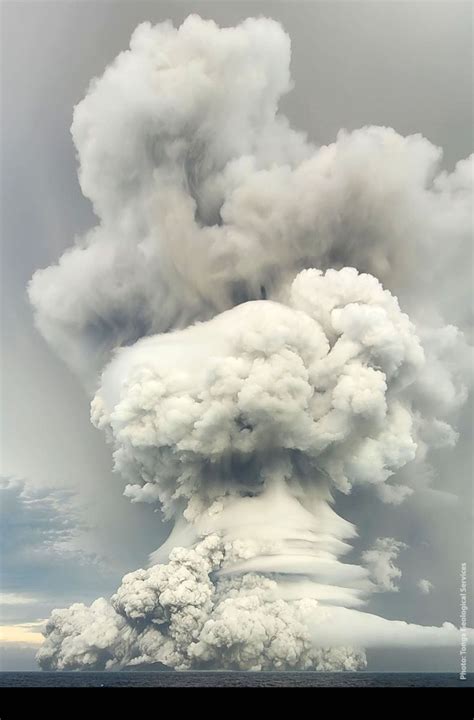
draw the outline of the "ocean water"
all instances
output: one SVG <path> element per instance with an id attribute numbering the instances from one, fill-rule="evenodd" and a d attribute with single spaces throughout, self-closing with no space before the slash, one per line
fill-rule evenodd
<path id="1" fill-rule="evenodd" d="M 458 673 L 378 673 L 364 672 L 352 673 L 276 672 L 155 672 L 132 672 L 124 671 L 120 672 L 0 672 L 0 687 L 199 687 L 474 687 L 474 673 L 469 673 L 466 680 L 460 680 Z"/>

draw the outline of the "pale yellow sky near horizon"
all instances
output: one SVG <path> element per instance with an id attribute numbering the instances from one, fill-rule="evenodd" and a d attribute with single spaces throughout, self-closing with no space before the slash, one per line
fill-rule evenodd
<path id="1" fill-rule="evenodd" d="M 0 626 L 0 643 L 19 643 L 27 645 L 39 645 L 43 642 L 44 638 L 43 634 L 34 630 L 34 628 L 42 626 L 46 621 L 42 620 L 34 623 L 26 624 L 8 625 Z"/>

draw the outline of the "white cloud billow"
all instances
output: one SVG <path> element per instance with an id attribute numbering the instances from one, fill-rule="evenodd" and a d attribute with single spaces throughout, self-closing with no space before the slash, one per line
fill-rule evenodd
<path id="1" fill-rule="evenodd" d="M 401 577 L 402 573 L 393 561 L 397 559 L 401 550 L 407 549 L 407 545 L 392 538 L 378 538 L 372 548 L 362 553 L 362 559 L 370 574 L 378 590 L 383 591 L 398 591 L 398 587 L 397 583 Z"/>
<path id="2" fill-rule="evenodd" d="M 53 266 L 36 272 L 28 289 L 40 331 L 92 390 L 92 420 L 113 445 L 115 469 L 126 479 L 125 494 L 134 502 L 159 503 L 176 524 L 166 543 L 153 554 L 153 566 L 127 575 L 111 600 L 54 611 L 39 659 L 48 668 L 114 667 L 155 661 L 177 668 L 281 669 L 285 668 L 356 669 L 365 665 L 364 647 L 456 644 L 455 626 L 429 628 L 386 620 L 360 610 L 370 593 L 396 590 L 401 571 L 393 563 L 405 545 L 395 538 L 379 538 L 358 565 L 341 561 L 357 531 L 332 509 L 334 494 L 371 485 L 382 501 L 397 504 L 413 491 L 408 479 L 399 482 L 397 471 L 426 464 L 430 450 L 456 444 L 455 415 L 467 398 L 472 353 L 462 330 L 470 280 L 465 260 L 470 241 L 471 159 L 460 162 L 451 175 L 440 171 L 441 150 L 419 135 L 403 138 L 390 128 L 370 127 L 340 134 L 332 145 L 316 148 L 278 112 L 279 97 L 290 89 L 290 42 L 279 24 L 263 18 L 225 29 L 191 15 L 178 30 L 169 23 L 137 27 L 129 51 L 120 54 L 75 109 L 72 134 L 79 155 L 81 190 L 91 199 L 100 222 Z"/>
<path id="3" fill-rule="evenodd" d="M 420 579 L 417 584 L 417 586 L 419 590 L 422 594 L 430 594 L 434 588 L 433 584 L 430 580 L 426 579 Z"/>

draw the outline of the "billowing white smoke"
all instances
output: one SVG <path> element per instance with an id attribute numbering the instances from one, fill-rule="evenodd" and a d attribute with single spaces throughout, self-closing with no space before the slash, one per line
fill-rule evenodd
<path id="1" fill-rule="evenodd" d="M 397 559 L 400 551 L 407 548 L 407 545 L 392 538 L 378 538 L 372 548 L 362 553 L 362 558 L 378 590 L 383 591 L 398 591 L 398 587 L 397 582 L 402 574 L 399 568 L 395 566 L 393 561 Z"/>
<path id="2" fill-rule="evenodd" d="M 210 575 L 224 563 L 225 549 L 218 535 L 210 535 L 192 549 L 177 548 L 172 551 L 168 565 L 156 565 L 147 570 L 139 570 L 124 577 L 123 583 L 109 603 L 101 598 L 88 607 L 77 604 L 66 610 L 54 610 L 47 629 L 48 640 L 38 654 L 42 666 L 69 669 L 89 667 L 110 669 L 117 666 L 159 662 L 183 670 L 198 666 L 251 670 L 287 668 L 326 668 L 354 670 L 365 665 L 365 654 L 342 647 L 335 650 L 317 650 L 312 642 L 305 620 L 308 614 L 318 610 L 317 602 L 310 599 L 289 603 L 278 597 L 275 582 L 262 576 L 251 574 L 212 582 Z"/>
<path id="3" fill-rule="evenodd" d="M 72 130 L 79 156 L 81 189 L 92 201 L 101 223 L 52 267 L 36 272 L 29 289 L 39 330 L 94 391 L 92 419 L 114 445 L 114 466 L 127 481 L 125 493 L 132 501 L 157 502 L 176 523 L 170 538 L 153 556 L 153 567 L 127 575 L 113 599 L 54 612 L 39 656 L 44 668 L 110 667 L 157 661 L 181 669 L 193 667 L 354 669 L 364 665 L 363 646 L 374 646 L 381 632 L 388 644 L 440 644 L 458 642 L 454 627 L 425 628 L 387 621 L 356 609 L 372 591 L 394 590 L 401 573 L 392 563 L 404 544 L 387 537 L 362 556 L 366 567 L 341 562 L 356 529 L 331 508 L 334 492 L 349 493 L 354 485 L 372 485 L 383 501 L 398 504 L 414 490 L 396 477 L 402 467 L 425 463 L 430 448 L 454 445 L 458 436 L 451 423 L 467 394 L 470 351 L 462 332 L 444 318 L 465 326 L 472 195 L 471 160 L 461 161 L 451 175 L 438 171 L 442 152 L 420 136 L 401 138 L 393 129 L 372 127 L 341 134 L 333 145 L 316 149 L 277 112 L 278 98 L 290 88 L 288 37 L 276 22 L 259 18 L 225 30 L 192 15 L 178 30 L 169 23 L 138 26 L 128 51 L 119 56 L 75 109 Z M 445 292 L 452 273 L 456 276 L 456 292 Z"/>
<path id="4" fill-rule="evenodd" d="M 290 40 L 278 23 L 265 19 L 250 19 L 235 28 L 220 29 L 213 23 L 191 15 L 178 30 L 169 23 L 139 25 L 132 37 L 129 51 L 121 53 L 100 79 L 94 80 L 85 99 L 75 107 L 72 133 L 79 157 L 81 190 L 92 202 L 101 223 L 61 257 L 59 264 L 36 273 L 29 288 L 38 326 L 60 354 L 90 379 L 93 370 L 101 369 L 112 348 L 135 342 L 139 337 L 186 326 L 195 319 L 205 319 L 240 302 L 274 294 L 282 276 L 292 278 L 301 267 L 320 268 L 354 266 L 379 278 L 383 284 L 411 301 L 429 291 L 430 307 L 418 310 L 428 317 L 450 301 L 459 313 L 459 293 L 469 294 L 470 276 L 466 261 L 471 239 L 472 161 L 461 161 L 452 175 L 437 172 L 442 152 L 418 134 L 405 139 L 389 128 L 369 127 L 349 133 L 342 131 L 334 144 L 317 149 L 276 110 L 280 96 L 290 90 Z M 446 292 L 446 282 L 454 268 L 459 281 Z"/>

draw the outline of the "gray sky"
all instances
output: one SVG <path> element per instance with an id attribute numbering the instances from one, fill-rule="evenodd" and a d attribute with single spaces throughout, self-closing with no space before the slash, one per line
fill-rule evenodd
<path id="1" fill-rule="evenodd" d="M 74 104 L 82 98 L 91 79 L 126 46 L 133 28 L 142 20 L 181 22 L 191 11 L 230 26 L 250 15 L 267 15 L 281 21 L 292 40 L 292 72 L 295 88 L 281 103 L 293 126 L 305 130 L 315 143 L 331 143 L 340 127 L 351 129 L 367 124 L 390 125 L 403 135 L 418 131 L 445 149 L 444 163 L 448 169 L 473 150 L 471 2 L 132 2 L 2 2 L 2 303 L 2 381 L 1 474 L 18 480 L 5 484 L 2 507 L 7 509 L 3 527 L 8 543 L 2 564 L 1 591 L 31 601 L 6 603 L 0 624 L 27 624 L 44 619 L 55 604 L 92 599 L 113 589 L 124 572 L 146 564 L 147 554 L 158 546 L 168 531 L 148 506 L 132 505 L 122 496 L 123 481 L 112 475 L 110 450 L 89 422 L 89 402 L 78 381 L 53 354 L 34 328 L 24 288 L 35 270 L 53 263 L 74 238 L 96 223 L 89 202 L 82 197 L 77 180 L 74 150 L 69 132 Z M 437 460 L 434 487 L 449 488 L 462 498 L 458 503 L 431 491 L 406 503 L 402 508 L 385 507 L 371 513 L 372 498 L 353 496 L 339 499 L 338 512 L 359 525 L 359 547 L 365 547 L 380 534 L 399 537 L 413 549 L 399 559 L 403 574 L 400 592 L 372 600 L 371 609 L 390 617 L 437 625 L 446 620 L 458 622 L 458 575 L 460 563 L 471 559 L 472 527 L 468 513 L 471 503 L 471 405 L 464 414 L 459 447 Z M 455 651 L 432 658 L 425 653 L 373 655 L 373 669 L 458 669 Z M 26 643 L 5 643 L 3 669 L 33 667 L 33 651 Z M 420 577 L 432 578 L 437 592 L 422 597 L 415 586 Z M 51 535 L 58 526 L 63 534 L 66 517 L 67 533 L 51 544 Z"/>

